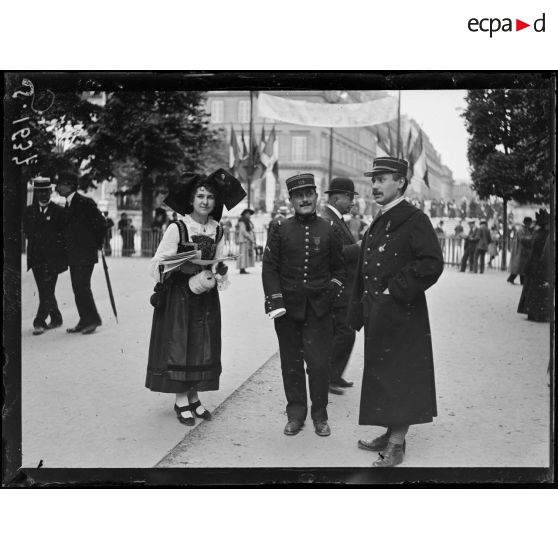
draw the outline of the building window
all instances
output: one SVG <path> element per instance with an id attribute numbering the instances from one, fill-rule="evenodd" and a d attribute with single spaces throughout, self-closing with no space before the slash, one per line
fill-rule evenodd
<path id="1" fill-rule="evenodd" d="M 241 123 L 250 123 L 250 101 L 244 100 L 238 101 L 238 121 Z"/>
<path id="2" fill-rule="evenodd" d="M 224 123 L 224 100 L 212 100 L 210 107 L 210 116 L 211 114 L 210 121 L 213 123 Z"/>
<path id="3" fill-rule="evenodd" d="M 291 143 L 291 161 L 295 162 L 307 161 L 307 136 L 293 136 Z"/>

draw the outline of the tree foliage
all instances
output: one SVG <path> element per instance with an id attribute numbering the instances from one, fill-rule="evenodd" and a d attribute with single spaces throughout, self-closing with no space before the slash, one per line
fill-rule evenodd
<path id="1" fill-rule="evenodd" d="M 136 92 L 118 91 L 108 95 L 107 102 L 96 121 L 89 126 L 90 142 L 82 146 L 83 154 L 89 157 L 90 177 L 95 180 L 110 179 L 117 175 L 117 170 L 124 162 L 134 167 L 137 180 L 128 185 L 133 192 L 142 192 L 142 216 L 144 224 L 151 221 L 154 197 L 179 181 L 184 172 L 198 172 L 203 170 L 203 157 L 219 138 L 208 127 L 208 118 L 203 106 L 203 93 L 194 91 L 140 91 Z"/>
<path id="2" fill-rule="evenodd" d="M 90 126 L 98 117 L 101 107 L 88 102 L 82 93 L 63 91 L 55 91 L 52 103 L 41 117 L 30 119 L 28 125 L 31 131 L 30 139 L 33 143 L 33 149 L 37 156 L 36 164 L 22 167 L 22 178 L 27 181 L 38 175 L 54 177 L 59 170 L 70 164 L 80 166 L 88 156 L 82 149 L 88 138 L 87 131 Z M 37 106 L 43 106 L 50 94 L 43 92 L 37 95 Z M 94 186 L 86 180 L 80 184 L 80 188 L 85 189 Z"/>
<path id="3" fill-rule="evenodd" d="M 550 131 L 551 127 L 550 90 L 541 82 L 540 87 L 531 89 L 504 89 L 470 90 L 466 98 L 468 107 L 463 114 L 469 135 L 468 148 L 468 157 L 472 170 L 473 188 L 482 200 L 494 195 L 508 201 L 512 199 L 520 203 L 548 203 L 551 174 L 550 161 Z"/>

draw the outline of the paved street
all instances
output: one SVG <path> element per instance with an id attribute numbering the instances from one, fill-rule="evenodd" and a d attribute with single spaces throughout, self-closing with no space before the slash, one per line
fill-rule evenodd
<path id="1" fill-rule="evenodd" d="M 221 296 L 223 311 L 223 372 L 220 391 L 205 394 L 203 401 L 214 413 L 214 420 L 188 428 L 178 423 L 172 410 L 173 395 L 151 393 L 143 387 L 151 318 L 148 300 L 154 283 L 146 273 L 147 259 L 117 258 L 109 261 L 119 313 L 119 324 L 112 318 L 101 266 L 95 267 L 93 289 L 104 324 L 93 336 L 69 335 L 61 329 L 33 338 L 31 324 L 36 307 L 35 286 L 30 272 L 22 274 L 23 466 L 35 467 L 42 458 L 44 467 L 232 467 L 295 466 L 368 467 L 375 454 L 356 449 L 357 438 L 379 434 L 380 428 L 357 426 L 363 351 L 360 333 L 346 376 L 357 383 L 342 396 L 330 396 L 329 414 L 333 435 L 327 439 L 315 436 L 310 420 L 299 436 L 287 437 L 281 433 L 286 419 L 275 332 L 263 311 L 260 267 L 245 277 L 233 270 L 231 288 Z M 505 273 L 494 271 L 478 275 L 448 269 L 428 294 L 434 349 L 439 415 L 432 424 L 411 427 L 405 466 L 547 467 L 549 456 L 549 392 L 546 373 L 549 354 L 549 325 L 528 322 L 515 311 L 521 288 L 505 283 Z M 78 322 L 67 272 L 60 277 L 57 296 L 67 326 Z"/>

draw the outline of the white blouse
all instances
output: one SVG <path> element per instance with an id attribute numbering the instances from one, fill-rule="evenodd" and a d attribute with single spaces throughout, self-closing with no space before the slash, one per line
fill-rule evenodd
<path id="1" fill-rule="evenodd" d="M 165 231 L 155 254 L 149 264 L 149 270 L 150 274 L 155 280 L 159 281 L 159 267 L 162 257 L 177 254 L 180 238 L 179 227 L 169 225 Z M 184 217 L 179 219 L 187 226 L 189 238 L 198 235 L 203 235 L 215 238 L 218 222 L 210 218 L 205 225 L 196 222 L 189 214 Z M 221 258 L 224 254 L 224 235 L 217 244 L 215 258 Z M 216 278 L 219 282 L 219 286 L 221 289 L 221 284 L 228 283 L 227 278 L 228 274 L 221 279 L 217 274 Z"/>

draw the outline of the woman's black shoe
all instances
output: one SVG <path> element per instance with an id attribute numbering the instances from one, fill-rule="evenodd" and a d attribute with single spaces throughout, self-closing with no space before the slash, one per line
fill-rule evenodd
<path id="1" fill-rule="evenodd" d="M 198 407 L 200 407 L 201 403 L 200 401 L 196 401 L 198 402 L 191 403 L 189 407 L 195 416 L 195 417 L 207 420 L 211 420 L 212 416 L 210 412 L 208 410 L 204 410 L 201 414 L 197 412 Z"/>
<path id="2" fill-rule="evenodd" d="M 175 403 L 174 408 L 174 409 L 177 415 L 179 422 L 188 426 L 194 426 L 195 424 L 195 418 L 193 417 L 186 418 L 181 415 L 182 411 L 183 412 L 189 411 L 192 412 L 192 406 L 188 406 L 178 407 Z"/>

